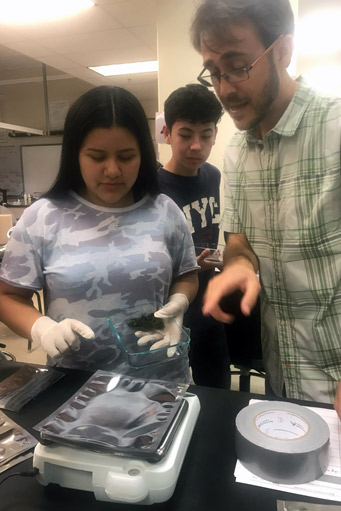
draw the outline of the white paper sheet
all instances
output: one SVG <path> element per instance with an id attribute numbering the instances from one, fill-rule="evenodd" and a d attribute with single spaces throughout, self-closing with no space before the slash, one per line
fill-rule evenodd
<path id="1" fill-rule="evenodd" d="M 329 426 L 330 432 L 329 461 L 329 465 L 325 474 L 320 478 L 309 483 L 294 485 L 287 485 L 275 483 L 265 480 L 253 474 L 244 467 L 238 460 L 236 466 L 234 474 L 236 478 L 236 482 L 254 485 L 296 494 L 323 499 L 330 500 L 341 501 L 341 460 L 340 456 L 341 448 L 341 424 L 335 410 L 315 407 L 307 407 L 321 416 Z M 260 400 L 251 400 L 250 405 L 257 402 Z"/>

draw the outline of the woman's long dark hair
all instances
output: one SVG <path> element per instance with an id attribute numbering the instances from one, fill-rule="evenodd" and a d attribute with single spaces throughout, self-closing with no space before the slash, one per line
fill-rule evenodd
<path id="1" fill-rule="evenodd" d="M 157 175 L 158 165 L 147 119 L 144 111 L 140 103 L 135 96 L 125 89 L 115 86 L 99 86 L 88 91 L 75 101 L 68 112 L 65 122 L 60 167 L 56 180 L 48 192 L 43 196 L 51 199 L 64 197 L 68 190 L 78 191 L 85 186 L 79 164 L 79 153 L 85 138 L 91 131 L 97 128 L 110 128 L 114 126 L 123 127 L 130 131 L 137 139 L 141 155 L 141 162 L 138 177 L 132 189 L 136 200 L 148 192 L 152 195 L 158 194 Z"/>

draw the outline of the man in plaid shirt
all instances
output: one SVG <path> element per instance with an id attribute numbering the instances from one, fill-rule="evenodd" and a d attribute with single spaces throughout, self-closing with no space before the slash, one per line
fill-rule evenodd
<path id="1" fill-rule="evenodd" d="M 224 256 L 225 270 L 210 282 L 206 295 L 203 311 L 221 321 L 230 322 L 235 318 L 219 305 L 222 297 L 238 290 L 243 294 L 240 305 L 242 313 L 249 316 L 260 292 L 262 316 L 262 343 L 264 363 L 270 387 L 276 395 L 325 402 L 333 402 L 341 375 L 341 285 L 341 192 L 340 159 L 341 129 L 341 99 L 321 98 L 301 80 L 292 80 L 287 71 L 293 49 L 294 17 L 288 0 L 204 0 L 196 13 L 192 26 L 192 37 L 195 48 L 202 53 L 204 68 L 198 78 L 200 82 L 213 87 L 239 131 L 232 139 L 225 153 L 225 210 L 221 225 L 224 231 L 230 233 Z M 335 406 L 341 417 L 341 394 L 335 400 Z"/>

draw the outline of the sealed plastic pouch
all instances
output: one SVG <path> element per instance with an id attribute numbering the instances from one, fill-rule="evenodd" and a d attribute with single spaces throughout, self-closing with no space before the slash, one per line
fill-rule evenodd
<path id="1" fill-rule="evenodd" d="M 112 372 L 98 371 L 81 387 L 78 392 L 46 419 L 34 428 L 40 431 L 41 443 L 48 443 L 52 442 L 121 456 L 145 459 L 151 462 L 159 461 L 167 452 L 172 439 L 183 416 L 186 412 L 187 401 L 183 399 L 187 386 L 159 380 L 145 380 Z"/>
<path id="2" fill-rule="evenodd" d="M 0 473 L 23 460 L 23 455 L 37 444 L 37 440 L 23 428 L 7 417 L 4 413 L 0 411 Z"/>
<path id="3" fill-rule="evenodd" d="M 65 375 L 63 373 L 52 368 L 42 367 L 27 365 L 23 365 L 12 374 L 0 382 L 0 408 L 1 408 L 11 411 L 18 411 L 28 402 Z"/>

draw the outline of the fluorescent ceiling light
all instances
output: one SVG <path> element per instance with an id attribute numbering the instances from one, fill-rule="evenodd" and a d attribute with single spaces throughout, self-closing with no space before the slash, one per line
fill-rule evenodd
<path id="1" fill-rule="evenodd" d="M 93 0 L 8 0 L 0 0 L 0 23 L 19 24 L 24 24 L 48 21 L 69 16 L 94 5 Z"/>
<path id="2" fill-rule="evenodd" d="M 341 33 L 340 29 L 341 23 L 341 10 L 322 10 L 324 11 L 315 12 L 305 17 L 297 22 L 295 43 L 298 54 L 313 55 L 321 55 L 336 52 L 341 50 Z"/>
<path id="3" fill-rule="evenodd" d="M 129 63 L 122 64 L 90 67 L 88 68 L 104 76 L 126 75 L 130 74 L 152 72 L 158 70 L 158 61 L 147 61 L 143 62 Z"/>

